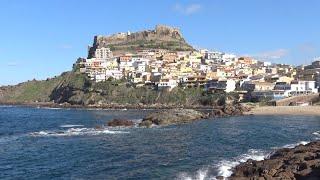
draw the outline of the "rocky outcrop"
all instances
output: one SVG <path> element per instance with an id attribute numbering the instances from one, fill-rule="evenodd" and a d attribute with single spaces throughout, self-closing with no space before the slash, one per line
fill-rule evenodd
<path id="1" fill-rule="evenodd" d="M 130 33 L 131 32 L 123 33 L 119 33 L 108 36 L 99 35 L 94 37 L 93 46 L 89 48 L 89 53 L 88 58 L 94 57 L 94 53 L 96 49 L 104 47 L 109 47 L 113 51 L 126 51 L 142 49 L 155 48 L 159 48 L 173 50 L 193 50 L 192 46 L 186 43 L 179 29 L 163 25 L 157 25 L 154 30 L 146 30 L 138 32 Z"/>
<path id="2" fill-rule="evenodd" d="M 51 94 L 50 95 L 50 100 L 55 102 L 56 103 L 69 103 L 73 105 L 83 105 L 87 104 L 84 97 L 86 91 L 90 85 L 90 81 L 86 75 L 78 73 L 69 72 L 62 75 L 62 77 L 63 77 L 59 84 L 53 89 Z"/>
<path id="3" fill-rule="evenodd" d="M 317 142 L 312 142 L 306 145 L 300 145 L 292 149 L 287 148 L 281 149 L 277 151 L 266 160 L 260 161 L 249 160 L 246 162 L 237 166 L 235 169 L 233 175 L 229 178 L 233 180 L 244 179 L 282 179 L 315 180 L 320 178 L 320 141 L 315 141 Z"/>
<path id="4" fill-rule="evenodd" d="M 146 125 L 150 126 L 150 124 L 161 125 L 166 125 L 179 124 L 188 123 L 205 118 L 209 116 L 205 113 L 201 112 L 191 109 L 170 109 L 168 110 L 164 110 L 148 114 L 142 121 L 140 124 L 140 126 Z"/>
<path id="5" fill-rule="evenodd" d="M 112 127 L 125 126 L 134 126 L 134 122 L 130 120 L 124 119 L 114 119 L 110 121 L 107 123 L 107 125 Z"/>
<path id="6" fill-rule="evenodd" d="M 250 111 L 250 108 L 246 106 L 239 104 L 227 104 L 221 107 L 217 107 L 213 108 L 213 109 L 210 113 L 210 117 L 219 117 L 232 116 L 236 116 L 243 115 L 245 111 L 246 112 Z"/>
<path id="7" fill-rule="evenodd" d="M 167 125 L 180 124 L 189 123 L 194 121 L 208 118 L 212 118 L 230 116 L 243 115 L 243 112 L 246 112 L 250 110 L 249 108 L 240 104 L 232 104 L 234 105 L 229 104 L 222 107 L 217 107 L 211 110 L 212 111 L 205 110 L 183 109 L 167 109 L 155 112 L 149 114 L 145 117 L 143 119 L 139 126 L 146 127 L 150 127 L 153 125 Z"/>

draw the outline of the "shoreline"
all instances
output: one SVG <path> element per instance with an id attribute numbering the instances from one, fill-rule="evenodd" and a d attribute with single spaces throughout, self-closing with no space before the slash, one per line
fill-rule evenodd
<path id="1" fill-rule="evenodd" d="M 177 105 L 153 104 L 148 105 L 144 104 L 114 104 L 92 105 L 87 106 L 81 105 L 73 105 L 65 103 L 64 104 L 60 104 L 48 102 L 28 103 L 0 102 L 0 106 L 15 106 L 41 108 L 45 108 L 80 109 L 95 109 L 99 110 L 103 109 L 108 110 L 121 110 L 126 109 L 137 110 L 148 109 L 152 110 L 171 109 L 184 109 L 207 110 L 211 110 L 215 108 L 219 108 L 217 105 L 216 107 L 212 106 L 190 105 L 191 106 Z M 243 112 L 243 115 L 284 115 L 307 116 L 320 116 L 320 106 L 252 106 L 251 110 L 247 112 Z"/>
<path id="2" fill-rule="evenodd" d="M 241 163 L 232 169 L 232 175 L 228 178 L 232 180 L 241 179 L 296 179 L 317 179 L 320 174 L 320 166 L 319 168 L 320 157 L 318 154 L 318 150 L 320 146 L 320 140 L 316 140 L 304 144 L 300 144 L 294 147 L 286 147 L 278 149 L 271 153 L 269 157 L 268 157 L 263 160 L 254 160 L 250 159 L 245 162 Z"/>
<path id="3" fill-rule="evenodd" d="M 307 115 L 320 116 L 320 106 L 261 106 L 257 107 L 254 107 L 248 112 L 243 113 L 246 115 L 293 115 L 297 116 L 301 115 L 302 116 Z"/>
<path id="4" fill-rule="evenodd" d="M 139 110 L 144 109 L 191 109 L 206 110 L 210 110 L 214 107 L 213 106 L 209 106 L 193 105 L 189 106 L 179 105 L 175 105 L 155 104 L 149 104 L 151 105 L 145 104 L 113 104 L 93 105 L 86 106 L 84 105 L 78 105 L 64 104 L 60 104 L 48 102 L 28 103 L 20 103 L 4 102 L 0 102 L 0 106 L 16 106 L 27 107 L 31 107 L 38 108 L 36 107 L 47 108 L 51 108 L 82 109 L 102 109 L 111 110 L 109 109 L 115 110 L 120 109 L 118 110 L 125 109 Z"/>

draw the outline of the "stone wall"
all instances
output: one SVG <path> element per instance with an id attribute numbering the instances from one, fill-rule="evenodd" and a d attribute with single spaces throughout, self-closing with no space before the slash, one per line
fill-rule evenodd
<path id="1" fill-rule="evenodd" d="M 96 49 L 103 47 L 112 47 L 116 49 L 124 49 L 127 47 L 133 47 L 138 46 L 143 44 L 147 44 L 156 45 L 163 44 L 166 46 L 170 46 L 170 43 L 173 44 L 177 43 L 187 50 L 192 50 L 193 48 L 186 43 L 179 29 L 163 25 L 157 25 L 154 30 L 147 30 L 131 33 L 119 33 L 108 36 L 99 35 L 94 37 L 93 46 L 89 48 L 88 58 L 94 57 L 94 53 Z"/>
<path id="2" fill-rule="evenodd" d="M 278 106 L 284 106 L 295 105 L 297 103 L 307 103 L 308 101 L 308 103 L 312 102 L 311 103 L 316 101 L 319 100 L 319 93 L 315 93 L 317 94 L 304 95 L 296 96 L 283 99 L 276 101 L 275 100 L 273 105 Z"/>

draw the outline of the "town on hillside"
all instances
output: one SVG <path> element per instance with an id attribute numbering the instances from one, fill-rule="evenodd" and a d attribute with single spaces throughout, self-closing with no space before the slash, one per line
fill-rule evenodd
<path id="1" fill-rule="evenodd" d="M 222 52 L 210 51 L 205 49 L 188 51 L 178 51 L 155 48 L 137 50 L 134 52 L 126 52 L 115 56 L 108 46 L 96 48 L 91 54 L 90 58 L 79 58 L 76 64 L 77 70 L 85 74 L 92 80 L 98 82 L 110 80 L 124 80 L 136 87 L 147 86 L 156 90 L 161 90 L 166 89 L 170 91 L 177 86 L 185 88 L 190 88 L 195 87 L 202 88 L 206 91 L 211 93 L 220 92 L 237 92 L 241 99 L 252 101 L 273 100 L 277 100 L 289 97 L 317 93 L 320 85 L 320 59 L 315 59 L 311 65 L 305 66 L 296 66 L 281 64 L 276 64 L 268 62 L 264 62 L 251 57 L 239 57 L 235 55 Z"/>

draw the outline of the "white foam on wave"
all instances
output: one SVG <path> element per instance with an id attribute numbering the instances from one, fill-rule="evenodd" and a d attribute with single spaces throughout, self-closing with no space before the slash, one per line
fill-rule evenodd
<path id="1" fill-rule="evenodd" d="M 180 173 L 177 178 L 177 180 L 201 180 L 214 179 L 216 178 L 210 177 L 212 178 L 208 177 L 208 168 L 204 168 L 199 170 L 198 170 L 194 176 L 193 174 L 193 176 L 187 173 Z"/>
<path id="2" fill-rule="evenodd" d="M 264 160 L 267 156 L 268 158 L 269 153 L 266 153 L 265 151 L 253 149 L 249 149 L 247 153 L 241 155 L 233 160 L 224 160 L 219 162 L 216 166 L 216 167 L 218 170 L 218 176 L 228 177 L 231 176 L 232 172 L 232 169 L 241 163 L 243 163 L 250 159 L 258 161 Z"/>
<path id="3" fill-rule="evenodd" d="M 69 124 L 65 124 L 67 125 L 62 125 L 59 127 L 63 128 L 67 128 L 78 127 L 82 127 L 85 125 L 77 125 Z"/>
<path id="4" fill-rule="evenodd" d="M 202 168 L 199 170 L 193 175 L 192 175 L 188 173 L 181 173 L 179 174 L 177 179 L 186 180 L 207 180 L 207 179 L 211 180 L 215 180 L 217 175 L 218 176 L 222 176 L 226 178 L 232 175 L 232 169 L 241 163 L 245 162 L 250 159 L 260 161 L 260 160 L 264 160 L 269 154 L 264 151 L 260 150 L 251 149 L 246 153 L 241 155 L 231 160 L 223 160 L 211 167 Z M 213 171 L 214 173 L 211 172 Z"/>
<path id="5" fill-rule="evenodd" d="M 113 134 L 119 134 L 128 133 L 130 132 L 115 130 L 104 129 L 86 128 L 69 128 L 69 129 L 61 131 L 42 131 L 30 133 L 31 136 L 40 137 L 46 137 L 51 136 L 55 137 L 64 136 L 73 136 L 94 135 Z"/>
<path id="6" fill-rule="evenodd" d="M 240 162 L 234 161 L 222 160 L 224 161 L 219 162 L 217 166 L 218 172 L 218 176 L 228 177 L 231 176 L 232 172 L 232 168 L 233 168 L 238 165 L 240 164 Z"/>
<path id="7" fill-rule="evenodd" d="M 44 107 L 38 106 L 37 108 L 45 109 L 50 110 L 59 110 L 64 108 L 52 107 Z"/>
<path id="8" fill-rule="evenodd" d="M 301 141 L 297 143 L 284 145 L 282 148 L 293 148 L 299 145 L 305 145 L 311 142 L 309 141 Z M 277 148 L 276 148 L 274 149 L 279 149 Z"/>
<path id="9" fill-rule="evenodd" d="M 311 133 L 316 136 L 320 136 L 320 131 L 316 131 L 316 132 Z"/>
<path id="10" fill-rule="evenodd" d="M 261 150 L 253 149 L 249 149 L 248 152 L 230 160 L 223 160 L 212 167 L 217 171 L 213 177 L 213 175 L 209 175 L 208 170 L 209 172 L 209 168 L 203 168 L 197 171 L 196 175 L 193 176 L 187 173 L 181 173 L 179 174 L 177 179 L 190 180 L 210 179 L 215 180 L 217 176 L 223 176 L 225 180 L 226 179 L 232 175 L 232 171 L 236 166 L 249 160 L 250 159 L 258 161 L 261 161 L 267 158 L 269 158 L 272 152 L 269 152 Z M 285 145 L 280 148 L 293 148 L 299 145 L 305 145 L 309 143 L 309 141 L 300 141 L 300 142 L 292 144 Z M 320 139 L 320 135 L 320 131 L 318 131 L 312 134 L 319 136 L 317 139 Z M 279 147 L 275 147 L 277 148 L 271 148 L 274 149 L 279 149 Z"/>

